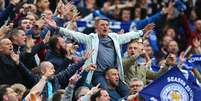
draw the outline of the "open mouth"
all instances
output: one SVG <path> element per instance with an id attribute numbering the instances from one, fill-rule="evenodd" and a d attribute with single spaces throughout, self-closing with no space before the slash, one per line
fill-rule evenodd
<path id="1" fill-rule="evenodd" d="M 135 53 L 131 53 L 131 55 L 135 55 Z"/>
<path id="2" fill-rule="evenodd" d="M 13 51 L 13 48 L 10 48 L 9 51 Z"/>
<path id="3" fill-rule="evenodd" d="M 103 32 L 107 32 L 107 30 L 103 30 Z"/>
<path id="4" fill-rule="evenodd" d="M 32 27 L 28 26 L 27 25 L 26 29 L 30 29 Z"/>

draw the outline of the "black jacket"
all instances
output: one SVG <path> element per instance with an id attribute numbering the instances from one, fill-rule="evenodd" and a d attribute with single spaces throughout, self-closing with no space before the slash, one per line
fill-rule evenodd
<path id="1" fill-rule="evenodd" d="M 72 61 L 66 58 L 65 57 L 64 55 L 60 54 L 57 53 L 51 50 L 47 50 L 49 51 L 46 53 L 45 59 L 46 61 L 50 61 L 54 66 L 55 68 L 56 74 L 61 71 L 65 69 L 67 67 L 68 67 L 69 64 L 74 63 Z"/>
<path id="2" fill-rule="evenodd" d="M 7 84 L 20 83 L 25 84 L 25 80 L 18 69 L 23 67 L 24 66 L 21 62 L 19 65 L 15 65 L 17 64 L 10 58 L 11 57 L 3 54 L 0 54 L 0 84 Z"/>
<path id="3" fill-rule="evenodd" d="M 27 68 L 31 70 L 32 68 L 37 67 L 37 64 L 34 56 L 40 51 L 45 48 L 46 48 L 46 43 L 45 45 L 42 41 L 41 43 L 35 45 L 32 49 L 30 53 L 29 53 L 25 51 L 26 47 L 27 46 L 20 47 L 20 50 L 19 48 L 18 50 L 19 46 L 14 44 L 13 47 L 14 47 L 14 51 L 16 54 L 19 49 L 20 51 L 20 60 Z"/>
<path id="4" fill-rule="evenodd" d="M 55 75 L 49 80 L 47 81 L 50 81 L 52 84 L 53 88 L 53 92 L 61 88 L 61 86 L 65 84 L 65 87 L 68 83 L 68 81 L 71 76 L 81 67 L 84 65 L 85 61 L 86 60 L 81 60 L 80 62 L 73 64 L 68 67 L 64 70 Z M 40 80 L 41 76 L 37 76 L 32 74 L 30 70 L 25 67 L 24 68 L 20 68 L 19 70 L 23 76 L 31 82 L 32 82 L 33 86 L 34 85 Z M 43 97 L 43 100 L 45 101 L 48 99 L 46 99 L 48 95 L 47 83 L 42 93 Z"/>

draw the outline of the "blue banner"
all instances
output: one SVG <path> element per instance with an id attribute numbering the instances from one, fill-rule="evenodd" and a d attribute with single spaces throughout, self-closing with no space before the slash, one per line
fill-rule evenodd
<path id="1" fill-rule="evenodd" d="M 174 67 L 166 73 L 157 79 L 152 82 L 151 84 L 146 87 L 140 92 L 140 96 L 144 97 L 146 101 L 200 101 L 201 99 L 201 88 L 197 85 L 191 81 L 186 80 L 181 71 L 176 67 Z"/>
<path id="2" fill-rule="evenodd" d="M 186 60 L 183 65 L 184 68 L 189 69 L 196 68 L 200 69 L 201 65 L 201 55 L 200 54 L 198 55 L 197 53 L 196 55 L 192 55 L 192 57 L 191 58 Z"/>
<path id="3" fill-rule="evenodd" d="M 127 32 L 131 30 L 132 28 L 136 26 L 135 23 L 136 22 L 129 22 L 129 23 L 117 21 L 110 21 L 109 24 L 109 28 L 115 32 L 118 32 L 122 29 L 124 29 L 125 32 Z M 84 28 L 93 28 L 94 26 L 94 21 L 82 21 L 78 20 L 77 23 L 78 29 L 79 27 Z"/>

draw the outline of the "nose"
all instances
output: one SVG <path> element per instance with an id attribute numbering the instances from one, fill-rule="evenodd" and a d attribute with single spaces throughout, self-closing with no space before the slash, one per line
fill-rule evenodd
<path id="1" fill-rule="evenodd" d="M 135 48 L 132 48 L 131 51 L 135 51 Z"/>
<path id="2" fill-rule="evenodd" d="M 117 81 L 119 78 L 118 73 L 115 78 L 116 78 Z"/>
<path id="3" fill-rule="evenodd" d="M 55 70 L 55 69 L 52 70 L 54 74 Z"/>

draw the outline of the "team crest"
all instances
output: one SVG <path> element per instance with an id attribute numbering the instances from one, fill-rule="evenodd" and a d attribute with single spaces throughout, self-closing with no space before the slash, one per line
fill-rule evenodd
<path id="1" fill-rule="evenodd" d="M 162 101 L 190 101 L 189 96 L 189 95 L 185 89 L 181 84 L 176 83 L 173 83 L 166 85 L 162 90 L 160 94 L 161 100 Z"/>

